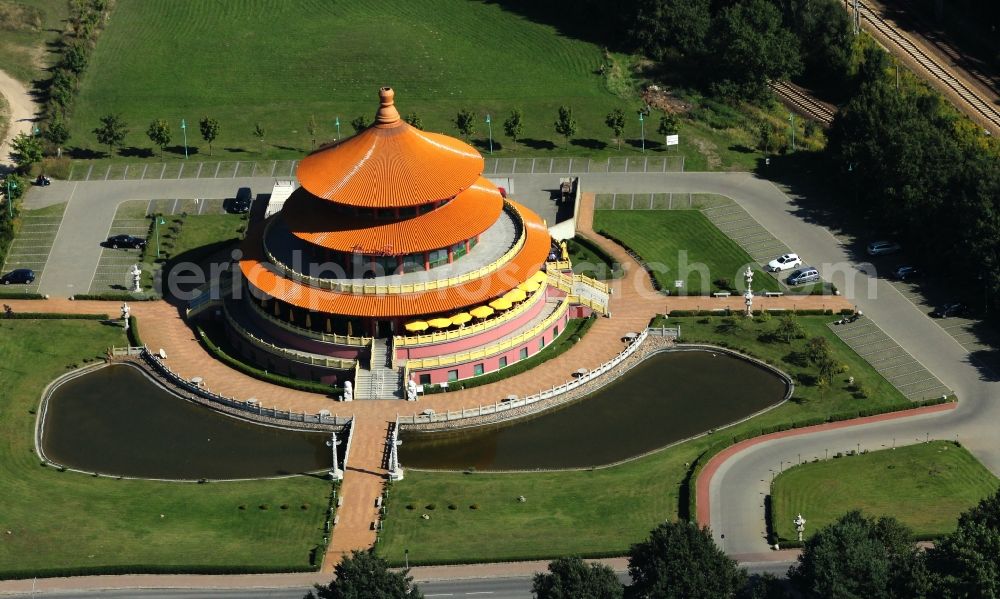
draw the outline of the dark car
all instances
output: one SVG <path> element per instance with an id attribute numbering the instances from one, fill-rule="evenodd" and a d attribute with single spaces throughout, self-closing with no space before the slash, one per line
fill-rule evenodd
<path id="1" fill-rule="evenodd" d="M 129 235 L 122 234 L 109 237 L 105 243 L 105 245 L 114 249 L 123 248 L 138 249 L 142 249 L 146 247 L 147 243 L 145 239 Z"/>
<path id="2" fill-rule="evenodd" d="M 935 318 L 945 318 L 953 316 L 960 316 L 966 312 L 966 306 L 961 303 L 946 303 L 939 308 L 933 311 L 930 315 Z"/>
<path id="3" fill-rule="evenodd" d="M 245 187 L 240 187 L 236 195 L 229 204 L 229 211 L 232 213 L 244 214 L 250 211 L 253 199 L 251 188 Z"/>
<path id="4" fill-rule="evenodd" d="M 16 269 L 0 277 L 0 282 L 5 285 L 14 284 L 31 284 L 35 279 L 35 274 L 33 270 L 29 269 Z"/>
<path id="5" fill-rule="evenodd" d="M 897 280 L 906 281 L 910 279 L 919 278 L 920 272 L 916 267 L 905 265 L 895 269 L 892 274 Z"/>

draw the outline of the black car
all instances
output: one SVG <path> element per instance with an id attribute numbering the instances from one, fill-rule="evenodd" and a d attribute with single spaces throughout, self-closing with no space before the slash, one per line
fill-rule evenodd
<path id="1" fill-rule="evenodd" d="M 961 303 L 948 303 L 943 305 L 939 308 L 933 311 L 930 315 L 935 318 L 945 318 L 953 316 L 960 316 L 966 312 L 966 306 Z"/>
<path id="2" fill-rule="evenodd" d="M 895 269 L 892 274 L 897 280 L 904 281 L 919 278 L 920 272 L 915 266 L 904 265 Z"/>
<path id="3" fill-rule="evenodd" d="M 114 249 L 122 248 L 141 249 L 146 248 L 147 242 L 145 239 L 129 235 L 122 234 L 109 237 L 105 243 L 105 245 Z"/>
<path id="4" fill-rule="evenodd" d="M 245 187 L 239 188 L 235 198 L 229 203 L 229 210 L 231 213 L 244 214 L 250 211 L 253 199 L 251 188 Z"/>
<path id="5" fill-rule="evenodd" d="M 5 285 L 14 284 L 31 284 L 35 279 L 35 274 L 33 270 L 29 269 L 16 269 L 0 277 L 0 283 Z"/>

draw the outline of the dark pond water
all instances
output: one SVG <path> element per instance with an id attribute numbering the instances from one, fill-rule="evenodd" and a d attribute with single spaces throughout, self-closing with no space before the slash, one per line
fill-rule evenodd
<path id="1" fill-rule="evenodd" d="M 785 393 L 785 382 L 770 371 L 729 355 L 698 351 L 662 353 L 649 358 L 620 379 L 585 399 L 558 410 L 527 420 L 499 426 L 446 433 L 404 433 L 400 453 L 401 465 L 419 468 L 499 470 L 582 467 L 606 464 L 634 456 L 735 421 L 781 401 Z"/>
<path id="2" fill-rule="evenodd" d="M 332 460 L 326 434 L 298 432 L 254 424 L 226 416 L 177 397 L 155 384 L 135 367 L 114 364 L 62 384 L 50 398 L 43 428 L 43 451 L 52 460 L 72 468 L 105 474 L 153 478 L 188 479 L 225 479 L 273 476 L 329 469 Z"/>

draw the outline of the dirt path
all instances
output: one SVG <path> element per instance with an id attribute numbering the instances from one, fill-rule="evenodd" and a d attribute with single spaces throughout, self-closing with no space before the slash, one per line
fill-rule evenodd
<path id="1" fill-rule="evenodd" d="M 19 133 L 31 131 L 38 108 L 32 97 L 22 83 L 12 77 L 0 69 L 0 92 L 5 98 L 9 106 L 10 114 L 10 121 L 6 137 L 0 144 L 0 171 L 5 171 L 12 165 L 9 155 L 12 141 Z"/>

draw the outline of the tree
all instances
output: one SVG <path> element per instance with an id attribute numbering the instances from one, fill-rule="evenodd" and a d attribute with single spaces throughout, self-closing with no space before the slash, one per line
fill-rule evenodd
<path id="1" fill-rule="evenodd" d="M 220 129 L 220 123 L 215 119 L 205 116 L 200 120 L 199 125 L 201 135 L 204 141 L 209 144 L 211 156 L 213 153 L 212 144 L 217 139 Z"/>
<path id="2" fill-rule="evenodd" d="M 514 109 L 503 124 L 505 134 L 516 144 L 523 132 L 523 115 L 521 109 Z"/>
<path id="3" fill-rule="evenodd" d="M 797 563 L 789 570 L 789 580 L 806 598 L 852 597 L 905 598 L 925 596 L 928 590 L 922 586 L 927 579 L 923 558 L 911 540 L 911 531 L 893 518 L 868 519 L 858 511 L 851 511 L 832 524 L 819 530 L 806 542 Z"/>
<path id="4" fill-rule="evenodd" d="M 679 122 L 676 116 L 672 113 L 666 112 L 661 116 L 657 130 L 659 134 L 664 136 L 666 145 L 666 137 L 670 135 L 675 135 L 679 133 Z"/>
<path id="5" fill-rule="evenodd" d="M 1000 553 L 1000 490 L 961 515 L 956 530 L 937 542 L 935 548 L 929 551 L 929 558 L 932 571 L 941 577 L 942 585 L 952 597 L 1000 597 L 1000 563 L 996 560 Z"/>
<path id="6" fill-rule="evenodd" d="M 47 96 L 63 110 L 70 103 L 75 87 L 75 78 L 70 72 L 63 69 L 56 69 L 50 82 Z"/>
<path id="7" fill-rule="evenodd" d="M 152 121 L 147 130 L 147 135 L 154 144 L 160 147 L 160 154 L 162 158 L 164 147 L 171 142 L 171 133 L 169 123 L 163 119 L 157 119 Z"/>
<path id="8" fill-rule="evenodd" d="M 806 344 L 806 357 L 814 364 L 818 364 L 831 357 L 831 348 L 829 343 L 825 337 L 820 336 L 816 336 L 809 339 Z"/>
<path id="9" fill-rule="evenodd" d="M 10 158 L 16 166 L 18 172 L 24 173 L 30 170 L 32 165 L 41 161 L 43 157 L 43 149 L 39 139 L 31 134 L 21 132 L 12 140 Z"/>
<path id="10" fill-rule="evenodd" d="M 705 70 L 712 73 L 714 88 L 718 94 L 740 100 L 758 100 L 768 96 L 768 80 L 783 80 L 799 73 L 802 67 L 797 40 L 792 32 L 783 26 L 781 13 L 771 0 L 740 0 L 723 8 L 713 21 L 709 53 L 715 62 L 714 68 Z"/>
<path id="11" fill-rule="evenodd" d="M 72 43 L 66 46 L 63 51 L 61 63 L 66 69 L 78 75 L 84 71 L 87 65 L 88 60 L 87 49 L 82 43 Z"/>
<path id="12" fill-rule="evenodd" d="M 52 144 L 56 146 L 62 146 L 67 142 L 70 136 L 69 131 L 62 117 L 58 115 L 54 115 L 50 120 L 46 128 L 43 133 L 44 138 Z"/>
<path id="13" fill-rule="evenodd" d="M 362 115 L 355 118 L 350 123 L 354 130 L 356 134 L 361 132 L 368 128 L 369 124 L 365 116 Z"/>
<path id="14" fill-rule="evenodd" d="M 417 587 L 411 585 L 412 579 L 408 574 L 408 570 L 397 572 L 390 571 L 386 560 L 369 551 L 361 551 L 355 550 L 335 567 L 335 579 L 327 585 L 316 585 L 315 589 L 306 595 L 304 599 L 367 599 L 376 597 L 382 599 L 422 599 L 423 595 Z"/>
<path id="15" fill-rule="evenodd" d="M 638 599 L 718 599 L 734 597 L 746 581 L 746 572 L 716 546 L 707 528 L 698 528 L 696 524 L 684 521 L 664 523 L 652 530 L 648 539 L 632 546 L 629 552 L 628 570 L 633 583 L 628 590 L 629 596 Z"/>
<path id="16" fill-rule="evenodd" d="M 317 123 L 315 115 L 311 115 L 308 120 L 306 124 L 306 128 L 309 135 L 311 139 L 311 148 L 314 149 L 316 144 Z"/>
<path id="17" fill-rule="evenodd" d="M 604 564 L 594 563 L 589 565 L 580 558 L 560 558 L 548 563 L 548 573 L 536 573 L 533 579 L 532 592 L 536 599 L 620 599 L 623 595 L 624 590 L 614 571 Z"/>
<path id="18" fill-rule="evenodd" d="M 458 130 L 467 141 L 474 131 L 475 118 L 473 114 L 467 110 L 461 109 L 457 114 L 454 122 Z"/>
<path id="19" fill-rule="evenodd" d="M 108 146 L 109 154 L 113 154 L 114 148 L 121 146 L 129 132 L 126 122 L 117 114 L 109 114 L 100 118 L 100 126 L 92 130 L 100 144 Z"/>
<path id="20" fill-rule="evenodd" d="M 791 343 L 792 340 L 803 336 L 802 328 L 797 321 L 794 315 L 787 312 L 780 317 L 775 333 L 779 339 L 786 343 Z"/>
<path id="21" fill-rule="evenodd" d="M 405 121 L 412 126 L 418 129 L 423 130 L 423 125 L 422 120 L 419 115 L 415 112 L 409 112 L 404 118 Z"/>
<path id="22" fill-rule="evenodd" d="M 557 133 L 563 136 L 568 143 L 570 137 L 576 134 L 577 130 L 577 123 L 570 108 L 566 106 L 560 106 L 558 110 L 558 117 L 555 123 L 555 129 Z"/>
<path id="23" fill-rule="evenodd" d="M 704 52 L 706 37 L 711 23 L 710 0 L 637 0 L 635 8 L 635 15 L 629 27 L 630 36 L 644 53 L 657 60 L 662 60 L 671 51 L 683 55 L 696 56 Z"/>
<path id="24" fill-rule="evenodd" d="M 263 153 L 264 140 L 265 136 L 265 130 L 259 122 L 256 123 L 253 131 L 253 135 L 258 138 L 261 148 L 261 153 Z"/>
<path id="25" fill-rule="evenodd" d="M 618 148 L 620 151 L 625 124 L 625 115 L 623 110 L 619 108 L 616 108 L 606 115 L 605 123 L 612 131 L 614 139 L 616 139 L 618 144 Z"/>

